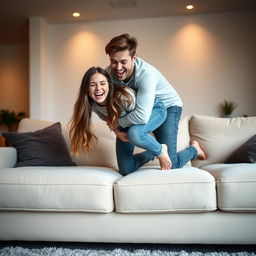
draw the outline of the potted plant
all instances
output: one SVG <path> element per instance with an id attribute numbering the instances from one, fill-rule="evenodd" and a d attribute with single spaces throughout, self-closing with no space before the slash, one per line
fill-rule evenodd
<path id="1" fill-rule="evenodd" d="M 24 112 L 20 112 L 16 113 L 15 111 L 11 111 L 7 109 L 1 109 L 0 112 L 0 126 L 1 126 L 5 129 L 3 130 L 12 131 L 16 131 L 17 127 L 18 124 L 21 119 L 25 117 L 25 113 Z"/>
<path id="2" fill-rule="evenodd" d="M 225 117 L 231 117 L 231 113 L 232 114 L 234 110 L 237 106 L 233 101 L 229 101 L 225 99 L 223 103 L 221 105 L 222 111 Z"/>

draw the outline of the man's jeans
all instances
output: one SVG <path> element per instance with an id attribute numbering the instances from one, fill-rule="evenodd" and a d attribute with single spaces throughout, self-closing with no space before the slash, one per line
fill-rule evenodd
<path id="1" fill-rule="evenodd" d="M 160 144 L 166 144 L 168 148 L 168 153 L 170 158 L 172 162 L 172 168 L 181 168 L 189 161 L 197 157 L 197 151 L 195 147 L 191 146 L 177 153 L 177 143 L 178 127 L 182 111 L 182 108 L 177 106 L 172 106 L 167 109 L 167 117 L 163 124 L 153 132 L 157 140 Z"/>
<path id="2" fill-rule="evenodd" d="M 158 141 L 149 133 L 155 130 L 165 121 L 167 114 L 166 109 L 164 105 L 160 100 L 156 100 L 154 105 L 152 111 L 149 121 L 145 124 L 132 125 L 132 127 L 120 129 L 128 134 L 129 142 L 123 142 L 117 138 L 116 141 L 116 151 L 118 166 L 121 174 L 126 175 L 137 170 L 143 165 L 149 161 L 154 159 L 155 156 L 159 156 L 162 152 L 162 147 Z M 141 148 L 145 149 L 145 151 L 134 155 L 134 150 L 135 146 Z"/>
<path id="3" fill-rule="evenodd" d="M 167 116 L 163 123 L 159 127 L 154 129 L 154 125 L 157 126 L 157 122 L 160 122 L 160 120 L 154 120 L 155 116 L 159 116 L 161 120 L 161 114 L 158 112 L 160 108 L 153 108 L 150 120 L 145 126 L 149 125 L 149 131 L 152 130 L 157 140 L 160 144 L 166 144 L 168 148 L 168 153 L 172 162 L 172 168 L 182 168 L 186 163 L 192 159 L 197 157 L 197 152 L 194 146 L 191 146 L 177 153 L 177 141 L 178 127 L 181 115 L 182 109 L 181 107 L 174 106 L 167 109 Z M 149 161 L 154 159 L 154 155 L 148 150 L 137 154 L 133 154 L 134 150 L 134 144 L 127 142 L 123 142 L 117 138 L 116 143 L 116 150 L 117 158 L 119 169 L 121 174 L 126 175 L 137 170 L 143 165 Z M 125 129 L 126 132 L 129 129 Z M 151 120 L 152 121 L 152 127 L 151 124 Z"/>

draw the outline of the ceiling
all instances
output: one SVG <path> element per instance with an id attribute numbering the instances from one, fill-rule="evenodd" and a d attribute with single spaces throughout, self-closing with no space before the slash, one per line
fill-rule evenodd
<path id="1" fill-rule="evenodd" d="M 38 16 L 42 17 L 50 24 L 79 22 L 82 21 L 91 21 L 140 18 L 179 15 L 185 15 L 205 13 L 256 10 L 256 0 L 2 0 L 0 7 L 0 44 L 16 44 L 28 42 L 28 18 Z M 195 8 L 189 11 L 184 7 L 188 4 L 193 4 Z M 76 19 L 71 14 L 76 11 L 82 15 Z"/>

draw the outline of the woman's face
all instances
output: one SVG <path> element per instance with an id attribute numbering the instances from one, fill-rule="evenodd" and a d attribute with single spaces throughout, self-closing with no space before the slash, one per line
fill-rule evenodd
<path id="1" fill-rule="evenodd" d="M 106 77 L 103 75 L 99 73 L 95 73 L 95 74 L 91 76 L 89 84 L 89 95 L 93 101 L 94 100 L 97 104 L 104 106 L 106 105 L 107 98 L 109 91 L 109 85 Z"/>

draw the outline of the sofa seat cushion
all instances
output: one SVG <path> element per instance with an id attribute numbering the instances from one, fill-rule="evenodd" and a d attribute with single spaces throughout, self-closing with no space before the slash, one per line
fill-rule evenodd
<path id="1" fill-rule="evenodd" d="M 123 176 L 109 168 L 91 167 L 77 167 L 30 167 L 6 168 L 0 170 L 0 209 L 9 210 L 24 210 L 47 211 L 74 211 L 107 213 L 112 212 L 114 208 L 113 195 L 113 183 Z"/>
<path id="2" fill-rule="evenodd" d="M 149 166 L 150 167 L 145 167 L 116 181 L 114 185 L 114 190 L 116 209 L 117 212 L 128 213 L 163 212 L 204 212 L 216 210 L 216 199 L 215 182 L 214 177 L 207 172 L 196 168 L 187 166 L 181 169 L 175 169 L 168 171 L 159 170 L 159 166 L 154 168 Z"/>
<path id="3" fill-rule="evenodd" d="M 256 164 L 242 163 L 240 164 L 215 164 L 204 166 L 203 169 L 208 171 L 212 175 L 215 177 L 217 185 L 218 208 L 224 211 L 241 211 L 256 212 Z"/>

